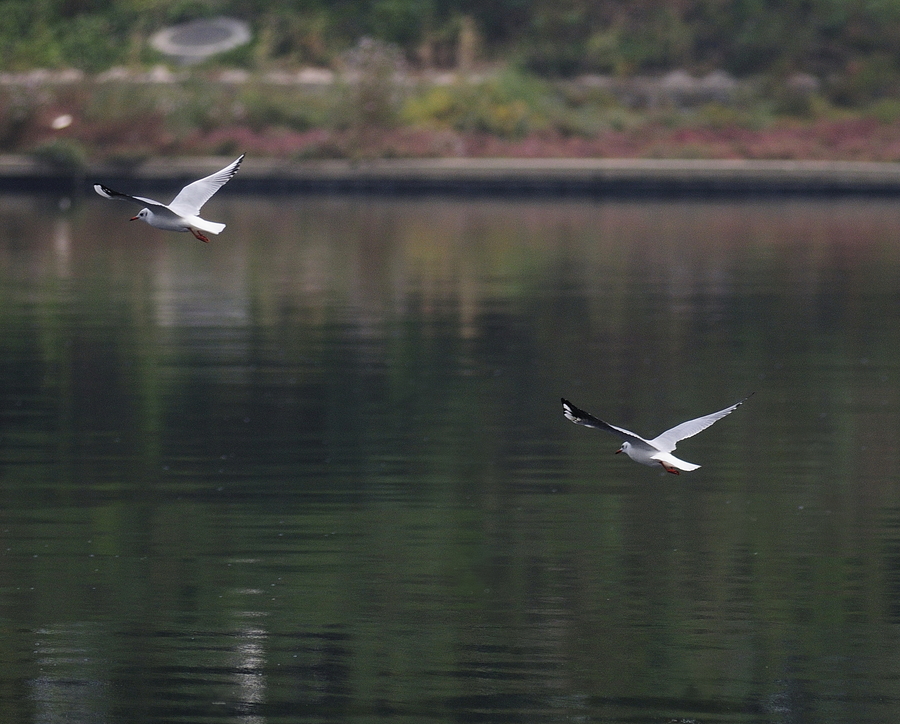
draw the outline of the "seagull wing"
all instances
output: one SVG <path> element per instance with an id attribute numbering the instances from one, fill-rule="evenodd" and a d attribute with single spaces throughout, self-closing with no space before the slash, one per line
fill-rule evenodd
<path id="1" fill-rule="evenodd" d="M 572 422 L 589 427 L 608 431 L 627 441 L 642 447 L 652 443 L 645 440 L 634 433 L 622 428 L 607 423 L 576 407 L 564 398 L 561 398 L 564 415 Z"/>
<path id="2" fill-rule="evenodd" d="M 673 451 L 679 441 L 693 436 L 704 430 L 720 419 L 728 415 L 735 410 L 749 398 L 752 394 L 737 403 L 720 411 L 698 418 L 684 422 L 661 434 L 649 442 L 655 447 L 667 453 Z"/>
<path id="3" fill-rule="evenodd" d="M 106 198 L 116 200 L 124 200 L 133 202 L 143 206 L 166 207 L 162 204 L 154 200 L 142 197 L 130 195 L 115 191 L 104 185 L 97 183 L 93 187 L 98 194 Z"/>
<path id="4" fill-rule="evenodd" d="M 235 175 L 244 157 L 244 153 L 231 164 L 211 175 L 193 182 L 182 189 L 169 206 L 173 212 L 183 217 L 189 217 L 198 215 L 201 208 L 217 191 Z"/>

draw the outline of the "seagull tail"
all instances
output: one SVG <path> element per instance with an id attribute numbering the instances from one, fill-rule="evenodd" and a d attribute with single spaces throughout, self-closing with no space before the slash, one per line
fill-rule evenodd
<path id="1" fill-rule="evenodd" d="M 656 460 L 660 461 L 667 470 L 671 467 L 684 472 L 690 472 L 702 467 L 699 465 L 682 460 L 670 454 L 663 453 L 652 456 Z"/>
<path id="2" fill-rule="evenodd" d="M 196 228 L 207 233 L 218 234 L 222 232 L 227 226 L 223 223 L 207 221 L 202 219 L 194 219 L 192 225 Z"/>

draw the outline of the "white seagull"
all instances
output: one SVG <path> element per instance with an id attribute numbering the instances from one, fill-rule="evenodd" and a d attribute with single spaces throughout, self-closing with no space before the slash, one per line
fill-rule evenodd
<path id="1" fill-rule="evenodd" d="M 221 170 L 211 175 L 193 182 L 182 189 L 169 205 L 146 198 L 126 194 L 115 191 L 101 184 L 94 184 L 95 192 L 106 198 L 132 201 L 145 206 L 131 221 L 141 219 L 152 226 L 160 229 L 181 232 L 190 232 L 198 239 L 208 244 L 209 240 L 202 232 L 218 234 L 225 228 L 225 224 L 204 220 L 199 215 L 201 207 L 226 183 L 235 175 L 244 157 L 243 153 L 239 158 Z"/>
<path id="2" fill-rule="evenodd" d="M 671 454 L 679 441 L 696 435 L 735 410 L 753 394 L 733 405 L 717 412 L 681 423 L 651 440 L 647 440 L 625 429 L 607 423 L 576 407 L 562 397 L 563 414 L 571 421 L 585 426 L 610 431 L 625 440 L 617 453 L 625 452 L 633 461 L 650 466 L 661 465 L 667 472 L 675 474 L 696 470 L 700 466 L 680 459 Z"/>

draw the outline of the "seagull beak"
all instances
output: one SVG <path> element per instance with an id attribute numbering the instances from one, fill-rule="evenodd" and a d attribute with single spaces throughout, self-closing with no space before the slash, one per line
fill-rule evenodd
<path id="1" fill-rule="evenodd" d="M 128 220 L 132 221 L 137 220 L 140 218 L 137 216 L 133 217 L 132 217 Z"/>
<path id="2" fill-rule="evenodd" d="M 624 451 L 621 448 L 617 450 L 616 449 L 615 454 L 618 454 Z"/>

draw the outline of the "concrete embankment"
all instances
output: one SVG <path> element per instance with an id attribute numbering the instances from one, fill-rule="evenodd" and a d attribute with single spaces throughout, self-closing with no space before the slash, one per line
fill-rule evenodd
<path id="1" fill-rule="evenodd" d="M 431 159 L 294 161 L 249 157 L 227 189 L 231 192 L 327 192 L 495 194 L 562 194 L 608 196 L 673 195 L 690 196 L 798 194 L 900 194 L 900 163 L 647 159 L 528 159 L 506 158 L 476 159 Z M 91 182 L 102 181 L 110 185 L 123 184 L 137 193 L 157 188 L 173 189 L 225 166 L 233 157 L 202 157 L 159 158 L 135 164 L 99 164 L 81 168 L 64 168 L 22 156 L 0 156 L 0 192 L 89 192 Z"/>

